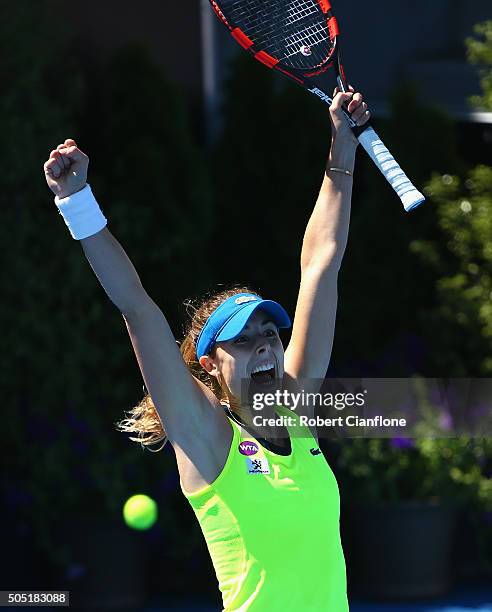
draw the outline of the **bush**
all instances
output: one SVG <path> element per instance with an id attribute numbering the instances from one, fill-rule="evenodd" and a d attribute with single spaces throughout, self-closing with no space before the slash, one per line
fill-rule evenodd
<path id="1" fill-rule="evenodd" d="M 28 525 L 28 540 L 37 542 L 48 557 L 59 563 L 67 563 L 67 552 L 56 538 L 59 521 L 74 515 L 94 516 L 121 521 L 122 504 L 132 493 L 144 491 L 159 499 L 161 484 L 176 465 L 167 452 L 162 463 L 117 432 L 113 424 L 142 397 L 142 384 L 123 321 L 100 287 L 77 242 L 72 240 L 54 205 L 41 169 L 51 150 L 66 137 L 74 137 L 91 158 L 90 181 L 113 230 L 141 272 L 147 289 L 164 308 L 177 304 L 187 292 L 207 282 L 206 258 L 200 256 L 209 244 L 213 213 L 205 172 L 192 135 L 188 114 L 178 95 L 141 50 L 129 48 L 113 59 L 104 78 L 86 69 L 72 47 L 69 32 L 56 21 L 51 2 L 29 3 L 23 0 L 2 10 L 0 67 L 5 88 L 0 103 L 4 120 L 0 153 L 4 170 L 0 177 L 2 192 L 9 195 L 0 212 L 4 281 L 1 318 L 3 322 L 2 385 L 4 393 L 2 494 L 11 517 Z"/>

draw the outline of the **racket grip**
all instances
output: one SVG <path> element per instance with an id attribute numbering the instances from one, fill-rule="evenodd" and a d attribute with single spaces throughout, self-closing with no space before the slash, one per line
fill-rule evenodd
<path id="1" fill-rule="evenodd" d="M 369 126 L 357 135 L 358 140 L 371 158 L 401 199 L 404 209 L 408 212 L 420 205 L 425 201 L 425 197 L 416 189 L 397 162 L 388 150 L 372 127 Z"/>

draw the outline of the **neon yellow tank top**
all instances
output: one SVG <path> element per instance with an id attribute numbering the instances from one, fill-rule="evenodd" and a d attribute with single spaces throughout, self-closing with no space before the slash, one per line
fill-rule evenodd
<path id="1" fill-rule="evenodd" d="M 288 456 L 276 454 L 262 447 L 246 430 L 229 418 L 233 431 L 233 439 L 224 468 L 214 482 L 193 493 L 188 493 L 181 487 L 197 517 L 213 562 L 223 600 L 224 612 L 347 612 L 346 572 L 339 528 L 339 491 L 335 477 L 321 452 L 316 453 L 318 446 L 309 429 L 300 425 L 298 414 L 282 406 L 276 408 L 277 414 L 295 417 L 296 426 L 288 426 L 292 451 Z"/>

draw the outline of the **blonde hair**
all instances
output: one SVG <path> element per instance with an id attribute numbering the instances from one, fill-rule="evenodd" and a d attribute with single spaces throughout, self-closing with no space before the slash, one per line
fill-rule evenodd
<path id="1" fill-rule="evenodd" d="M 191 317 L 186 330 L 185 336 L 180 345 L 180 349 L 183 359 L 191 374 L 209 387 L 219 400 L 225 399 L 225 392 L 216 378 L 208 374 L 198 362 L 196 354 L 196 342 L 201 331 L 207 320 L 214 310 L 225 300 L 238 293 L 258 293 L 250 288 L 243 286 L 235 286 L 207 296 L 200 301 L 194 303 L 191 299 L 185 302 L 187 312 Z M 137 437 L 128 438 L 141 444 L 142 449 L 148 448 L 150 452 L 158 452 L 163 449 L 168 440 L 166 433 L 158 413 L 154 405 L 150 394 L 146 393 L 144 397 L 137 406 L 128 411 L 129 416 L 121 421 L 115 424 L 118 431 L 136 433 Z M 153 450 L 149 447 L 162 442 L 162 444 L 157 450 Z"/>

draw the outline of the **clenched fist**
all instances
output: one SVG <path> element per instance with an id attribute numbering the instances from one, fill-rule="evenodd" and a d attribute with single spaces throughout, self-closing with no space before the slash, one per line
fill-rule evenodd
<path id="1" fill-rule="evenodd" d="M 330 107 L 330 114 L 332 126 L 332 139 L 339 141 L 338 145 L 350 144 L 357 146 L 358 142 L 351 130 L 342 110 L 343 105 L 349 111 L 353 120 L 358 126 L 362 126 L 369 121 L 371 114 L 360 92 L 355 92 L 353 88 L 349 86 L 349 91 L 345 93 L 340 92 L 338 87 L 334 90 L 333 97 L 333 101 Z"/>
<path id="2" fill-rule="evenodd" d="M 71 195 L 84 188 L 86 184 L 89 159 L 77 146 L 73 139 L 66 139 L 63 144 L 58 145 L 56 149 L 52 151 L 49 158 L 44 165 L 44 170 L 47 183 L 52 192 L 61 199 Z"/>

